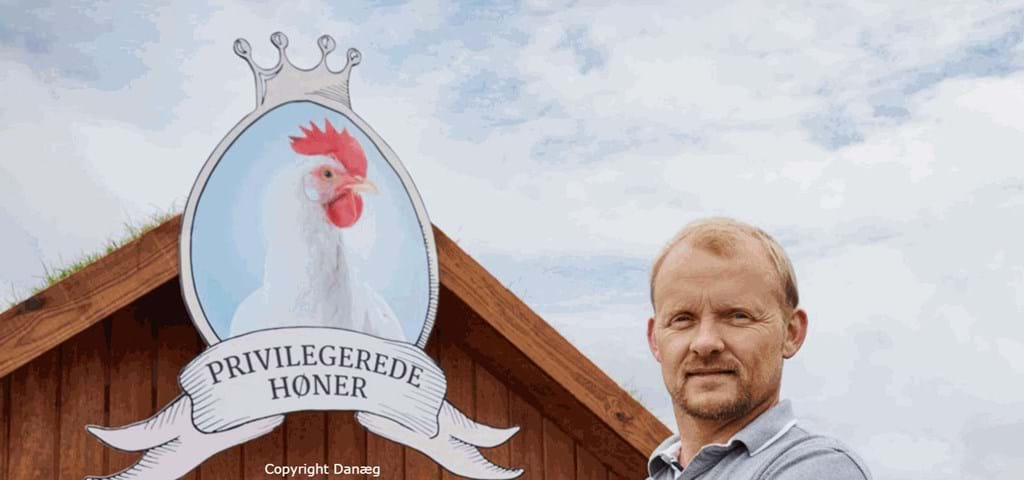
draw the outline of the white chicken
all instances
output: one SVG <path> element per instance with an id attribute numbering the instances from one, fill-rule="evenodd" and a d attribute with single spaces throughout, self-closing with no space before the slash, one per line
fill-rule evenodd
<path id="1" fill-rule="evenodd" d="M 401 325 L 390 307 L 360 276 L 351 265 L 344 238 L 346 229 L 356 224 L 363 212 L 362 193 L 377 192 L 376 186 L 367 178 L 367 159 L 358 141 L 345 130 L 338 132 L 328 120 L 323 130 L 311 122 L 310 128 L 300 127 L 303 137 L 290 137 L 292 150 L 301 155 L 298 164 L 275 176 L 267 188 L 263 204 L 263 222 L 265 259 L 262 284 L 240 303 L 233 316 L 230 331 L 231 336 L 277 327 L 324 326 L 353 330 L 393 340 L 405 340 Z"/>

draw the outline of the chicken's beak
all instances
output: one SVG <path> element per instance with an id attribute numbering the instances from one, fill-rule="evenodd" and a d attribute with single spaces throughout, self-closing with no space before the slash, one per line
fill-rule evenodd
<path id="1" fill-rule="evenodd" d="M 379 192 L 376 186 L 373 182 L 368 179 L 361 179 L 359 182 L 354 184 L 349 187 L 351 192 L 364 193 L 373 193 L 375 194 Z"/>

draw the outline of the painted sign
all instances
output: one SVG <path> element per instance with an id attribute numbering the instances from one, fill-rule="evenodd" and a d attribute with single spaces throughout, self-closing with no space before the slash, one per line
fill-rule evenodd
<path id="1" fill-rule="evenodd" d="M 178 378 L 183 393 L 153 417 L 121 428 L 88 427 L 89 432 L 114 449 L 145 452 L 136 464 L 114 475 L 91 478 L 169 480 L 181 477 L 214 454 L 267 433 L 280 425 L 288 412 L 350 410 L 368 431 L 422 452 L 454 474 L 476 479 L 510 479 L 523 471 L 493 465 L 477 449 L 504 444 L 518 428 L 496 429 L 472 421 L 445 400 L 445 373 L 423 351 L 434 321 L 438 297 L 438 265 L 431 225 L 412 180 L 395 153 L 373 129 L 352 110 L 348 87 L 351 70 L 362 60 L 358 50 L 348 49 L 345 67 L 335 72 L 327 66 L 327 57 L 336 47 L 332 37 L 319 37 L 320 63 L 309 71 L 293 66 L 287 56 L 288 37 L 275 32 L 270 39 L 279 51 L 279 60 L 273 68 L 262 68 L 253 61 L 248 41 L 237 39 L 233 50 L 251 66 L 256 84 L 256 109 L 241 120 L 213 151 L 198 176 L 184 212 L 180 255 L 182 292 L 188 312 L 209 348 L 185 367 Z"/>

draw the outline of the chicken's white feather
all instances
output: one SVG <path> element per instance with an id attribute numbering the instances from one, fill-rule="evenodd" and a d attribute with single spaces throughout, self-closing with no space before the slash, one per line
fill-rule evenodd
<path id="1" fill-rule="evenodd" d="M 273 176 L 267 187 L 262 204 L 262 231 L 265 254 L 262 285 L 245 298 L 238 306 L 232 320 L 230 334 L 234 336 L 257 330 L 278 327 L 309 326 L 327 326 L 355 330 L 381 337 L 398 340 L 405 340 L 400 323 L 389 306 L 360 276 L 348 259 L 354 253 L 347 250 L 344 228 L 338 228 L 328 221 L 322 206 L 310 200 L 303 190 L 303 175 L 325 160 L 321 157 L 309 157 L 285 168 Z"/>

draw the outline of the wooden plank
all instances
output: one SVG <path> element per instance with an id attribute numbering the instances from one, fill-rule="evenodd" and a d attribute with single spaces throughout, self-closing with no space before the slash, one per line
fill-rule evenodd
<path id="1" fill-rule="evenodd" d="M 8 438 L 10 413 L 9 391 L 10 387 L 10 376 L 0 378 L 0 480 L 7 480 L 9 450 L 8 448 L 9 442 Z"/>
<path id="2" fill-rule="evenodd" d="M 575 443 L 576 463 L 576 476 L 577 480 L 607 480 L 608 476 L 606 468 L 603 464 L 580 443 Z"/>
<path id="3" fill-rule="evenodd" d="M 543 422 L 543 432 L 544 470 L 547 479 L 572 480 L 576 478 L 575 457 L 574 443 L 570 437 L 556 425 L 549 420 L 545 418 Z"/>
<path id="4" fill-rule="evenodd" d="M 404 471 L 405 463 L 405 447 L 390 441 L 372 433 L 367 433 L 367 465 L 372 466 L 380 466 L 380 478 L 397 479 L 407 478 Z"/>
<path id="5" fill-rule="evenodd" d="M 287 414 L 285 421 L 285 461 L 287 465 L 297 466 L 305 464 L 313 465 L 325 462 L 326 426 L 325 412 L 315 411 L 304 411 Z M 327 478 L 324 474 L 307 478 Z"/>
<path id="6" fill-rule="evenodd" d="M 282 425 L 265 435 L 250 441 L 242 445 L 243 477 L 249 479 L 280 478 L 268 476 L 265 472 L 265 464 L 285 465 L 284 444 L 284 426 Z"/>
<path id="7" fill-rule="evenodd" d="M 99 424 L 104 421 L 106 404 L 106 375 L 108 348 L 106 333 L 102 322 L 87 329 L 61 345 L 61 379 L 59 471 L 59 478 L 83 478 L 88 475 L 98 475 L 107 473 L 104 469 L 104 445 L 86 432 L 84 426 L 90 424 Z"/>
<path id="8" fill-rule="evenodd" d="M 608 480 L 627 480 L 626 477 L 621 476 L 617 474 L 617 473 L 609 469 L 607 470 L 608 474 Z"/>
<path id="9" fill-rule="evenodd" d="M 438 322 L 442 324 L 435 324 L 440 360 L 440 365 L 445 374 L 447 382 L 446 400 L 455 407 L 470 418 L 475 418 L 474 365 L 472 358 L 457 344 L 452 340 L 457 337 L 448 324 Z M 441 479 L 448 480 L 465 478 L 443 470 Z"/>
<path id="10" fill-rule="evenodd" d="M 184 308 L 176 281 L 166 283 L 148 295 L 153 298 L 154 315 L 153 319 L 156 326 L 156 375 L 155 380 L 156 410 L 158 411 L 172 402 L 182 393 L 177 379 L 181 370 L 199 354 L 201 342 Z M 196 471 L 192 471 L 182 478 L 186 480 L 195 480 L 199 478 Z M 212 478 L 234 478 L 226 476 L 218 476 Z M 235 472 L 240 470 L 236 465 Z"/>
<path id="11" fill-rule="evenodd" d="M 9 478 L 21 480 L 56 479 L 58 472 L 57 458 L 58 454 L 59 416 L 60 350 L 53 350 L 43 354 L 10 376 L 10 438 L 16 440 L 9 443 Z"/>
<path id="12" fill-rule="evenodd" d="M 10 309 L 0 314 L 0 376 L 4 376 L 41 354 L 55 347 L 176 276 L 178 271 L 178 236 L 181 225 L 180 216 L 176 216 L 150 232 Z"/>
<path id="13" fill-rule="evenodd" d="M 438 250 L 441 283 L 498 333 L 508 343 L 515 346 L 528 359 L 596 416 L 607 428 L 621 436 L 636 451 L 645 456 L 670 434 L 667 428 L 519 299 L 435 226 L 434 233 Z"/>
<path id="14" fill-rule="evenodd" d="M 479 364 L 474 364 L 475 384 L 475 421 L 494 427 L 505 428 L 509 426 L 509 413 L 508 388 Z M 484 456 L 494 463 L 500 466 L 508 467 L 510 463 L 510 456 L 509 445 L 507 443 L 483 451 Z"/>
<path id="15" fill-rule="evenodd" d="M 434 460 L 415 450 L 410 448 L 405 448 L 405 478 L 412 480 L 439 480 L 441 477 L 441 469 Z M 439 357 L 437 343 L 428 341 L 425 351 L 436 362 Z"/>
<path id="16" fill-rule="evenodd" d="M 109 426 L 119 427 L 147 419 L 155 412 L 154 403 L 154 359 L 155 341 L 150 317 L 146 302 L 138 302 L 115 312 L 111 319 L 110 354 Z M 108 452 L 108 473 L 121 471 L 136 462 L 140 457 L 140 453 L 124 452 L 110 448 Z"/>
<path id="17" fill-rule="evenodd" d="M 450 328 L 446 324 L 443 329 L 437 328 L 440 330 L 437 344 L 440 366 L 444 372 L 447 382 L 446 400 L 470 418 L 474 418 L 475 412 L 475 368 L 473 360 L 459 344 L 454 341 L 455 337 Z"/>
<path id="18" fill-rule="evenodd" d="M 419 452 L 413 449 L 405 448 L 405 478 L 411 480 L 436 480 L 441 478 L 441 469 L 434 460 Z"/>
<path id="19" fill-rule="evenodd" d="M 179 293 L 177 282 L 168 282 L 149 295 L 152 299 L 151 308 L 152 319 L 156 326 L 156 408 L 161 409 L 183 393 L 178 383 L 178 376 L 183 368 L 201 353 L 205 346 L 200 338 L 187 314 Z"/>
<path id="20" fill-rule="evenodd" d="M 645 476 L 647 454 L 637 450 L 589 409 L 532 361 L 446 288 L 442 287 L 439 308 L 439 313 L 448 331 L 457 332 L 459 336 L 450 340 L 462 345 L 472 358 L 504 381 L 510 390 L 517 393 L 540 410 L 544 417 L 551 419 L 564 431 L 569 432 L 575 440 L 584 444 L 607 465 L 627 478 Z M 613 410 L 619 400 L 613 396 L 606 400 Z M 604 375 L 599 370 L 592 375 Z"/>
<path id="21" fill-rule="evenodd" d="M 208 459 L 199 466 L 199 474 L 195 478 L 223 480 L 231 480 L 233 479 L 242 480 L 249 477 L 243 477 L 242 466 L 242 446 L 236 446 L 219 453 Z M 263 473 L 264 469 L 260 467 L 260 472 Z"/>
<path id="22" fill-rule="evenodd" d="M 344 465 L 357 466 L 366 465 L 366 433 L 362 426 L 355 420 L 354 412 L 333 411 L 327 414 L 328 429 L 327 434 L 326 453 L 328 462 L 332 467 L 336 463 Z M 365 478 L 365 476 L 354 476 L 351 478 Z"/>
<path id="23" fill-rule="evenodd" d="M 543 445 L 543 417 L 540 412 L 513 391 L 509 396 L 509 419 L 511 424 L 520 426 L 520 431 L 510 440 L 510 465 L 515 468 L 524 468 L 524 473 L 518 480 L 544 480 Z"/>

